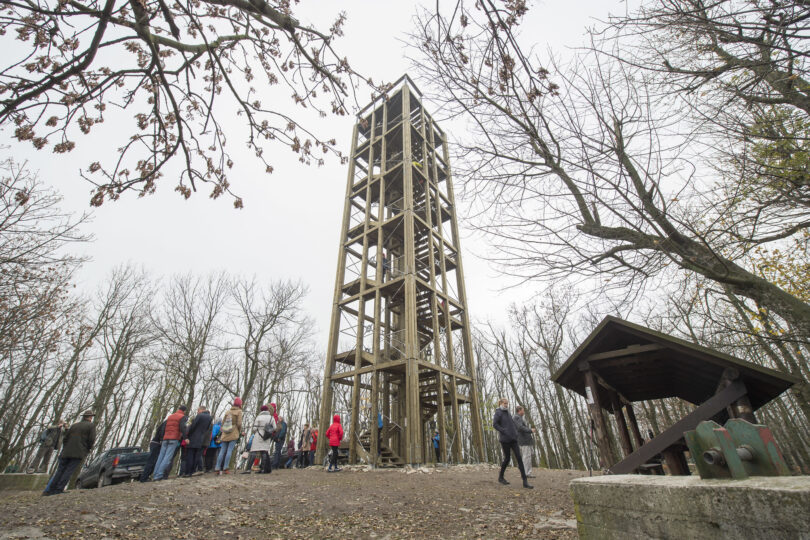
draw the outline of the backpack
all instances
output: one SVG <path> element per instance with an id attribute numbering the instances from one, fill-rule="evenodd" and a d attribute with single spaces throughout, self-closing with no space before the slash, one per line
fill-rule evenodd
<path id="1" fill-rule="evenodd" d="M 262 440 L 266 440 L 274 438 L 275 431 L 275 426 L 274 422 L 271 417 L 264 425 L 261 430 L 260 433 Z"/>
<path id="2" fill-rule="evenodd" d="M 226 415 L 221 428 L 221 432 L 226 434 L 232 432 L 234 428 L 233 418 L 231 414 L 226 414 Z"/>

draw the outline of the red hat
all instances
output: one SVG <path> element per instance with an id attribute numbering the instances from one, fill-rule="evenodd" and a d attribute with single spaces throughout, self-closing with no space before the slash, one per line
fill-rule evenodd
<path id="1" fill-rule="evenodd" d="M 266 405 L 262 405 L 260 409 L 262 411 L 269 411 L 269 407 Z"/>
<path id="2" fill-rule="evenodd" d="M 233 405 L 239 407 L 241 407 L 243 403 L 240 397 L 236 397 L 234 400 Z"/>

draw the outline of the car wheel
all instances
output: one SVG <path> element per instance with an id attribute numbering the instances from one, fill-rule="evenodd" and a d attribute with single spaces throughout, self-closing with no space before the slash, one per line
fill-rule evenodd
<path id="1" fill-rule="evenodd" d="M 97 483 L 97 487 L 99 488 L 107 486 L 111 484 L 111 479 L 105 475 L 105 471 L 101 471 L 98 478 Z"/>

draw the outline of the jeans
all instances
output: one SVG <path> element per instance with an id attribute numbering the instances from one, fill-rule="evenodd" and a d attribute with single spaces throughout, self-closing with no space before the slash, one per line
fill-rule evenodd
<path id="1" fill-rule="evenodd" d="M 333 467 L 336 469 L 338 468 L 337 462 L 338 458 L 338 446 L 330 446 L 331 453 L 330 454 L 330 463 L 329 467 L 330 471 Z"/>
<path id="2" fill-rule="evenodd" d="M 309 451 L 308 464 L 308 466 L 313 466 L 314 464 L 315 455 L 315 451 L 314 449 Z"/>
<path id="3" fill-rule="evenodd" d="M 155 468 L 154 480 L 159 480 L 167 476 L 170 467 L 176 450 L 180 444 L 180 440 L 164 440 L 161 444 L 161 449 Z"/>
<path id="4" fill-rule="evenodd" d="M 217 460 L 215 469 L 216 471 L 227 470 L 230 462 L 232 452 L 236 444 L 235 439 L 234 441 L 222 442 Z"/>
<path id="5" fill-rule="evenodd" d="M 272 461 L 271 467 L 277 469 L 280 467 L 281 457 L 281 452 L 284 445 L 283 441 L 276 441 L 275 450 Z"/>
<path id="6" fill-rule="evenodd" d="M 501 465 L 500 473 L 500 477 L 503 477 L 507 466 L 509 465 L 511 453 L 514 452 L 515 456 L 522 479 L 526 480 L 527 477 L 521 455 L 520 447 L 518 446 L 517 441 L 512 441 L 510 442 L 501 442 L 502 450 L 504 454 L 504 459 Z"/>
<path id="7" fill-rule="evenodd" d="M 150 454 L 142 472 L 140 477 L 140 481 L 144 482 L 148 481 L 149 477 L 154 470 L 160 453 L 161 447 L 161 443 L 156 442 L 152 441 L 150 444 Z"/>
<path id="8" fill-rule="evenodd" d="M 53 476 L 52 476 L 44 493 L 56 494 L 63 492 L 75 470 L 83 460 L 82 458 L 70 458 L 60 457 L 58 461 L 59 464 L 57 469 Z"/>
<path id="9" fill-rule="evenodd" d="M 440 452 L 440 448 L 438 447 L 434 447 L 434 449 L 436 457 L 436 462 L 439 463 L 441 462 Z"/>

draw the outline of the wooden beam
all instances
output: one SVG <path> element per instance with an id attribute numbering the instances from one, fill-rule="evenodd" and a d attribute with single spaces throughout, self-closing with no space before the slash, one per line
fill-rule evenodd
<path id="1" fill-rule="evenodd" d="M 683 438 L 683 432 L 695 429 L 700 422 L 710 419 L 716 414 L 724 409 L 747 392 L 744 386 L 740 381 L 735 381 L 699 406 L 691 413 L 632 453 L 623 460 L 608 468 L 611 474 L 630 474 L 639 467 Z"/>
<path id="2" fill-rule="evenodd" d="M 614 416 L 616 423 L 622 449 L 625 457 L 629 455 L 633 452 L 633 449 L 628 430 L 622 410 L 622 405 L 617 394 L 615 392 L 612 396 L 612 403 Z"/>
<path id="3" fill-rule="evenodd" d="M 632 404 L 626 404 L 625 407 L 630 425 L 632 434 L 636 444 L 636 449 L 640 448 L 645 443 L 641 435 L 637 420 L 634 411 Z"/>
<path id="4" fill-rule="evenodd" d="M 586 357 L 585 360 L 589 362 L 618 357 L 634 355 L 661 350 L 665 348 L 665 347 L 659 344 L 649 344 L 647 345 L 632 345 L 625 348 L 593 354 Z"/>
<path id="5" fill-rule="evenodd" d="M 600 464 L 603 469 L 609 468 L 615 461 L 611 445 L 608 436 L 608 432 L 606 423 L 602 414 L 602 408 L 599 399 L 599 393 L 598 388 L 594 374 L 592 370 L 588 370 L 584 372 L 587 388 L 591 392 L 588 400 L 588 405 L 595 430 L 599 455 Z"/>

